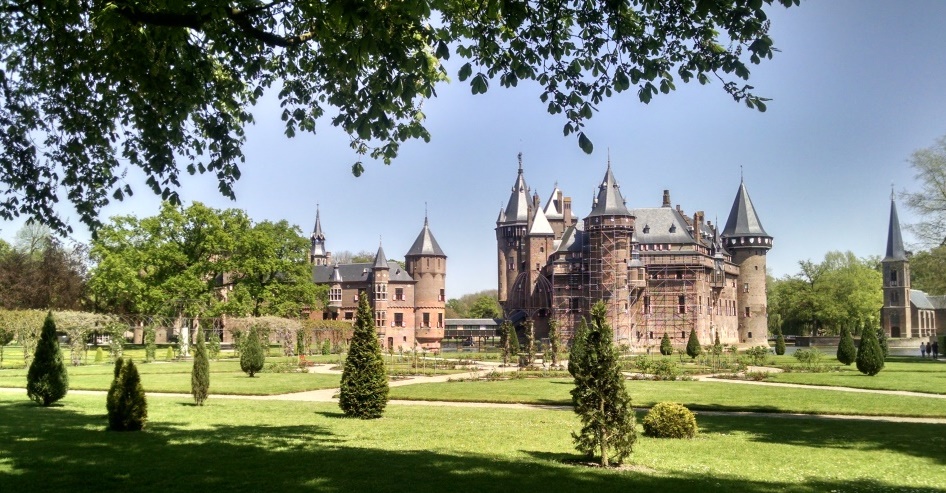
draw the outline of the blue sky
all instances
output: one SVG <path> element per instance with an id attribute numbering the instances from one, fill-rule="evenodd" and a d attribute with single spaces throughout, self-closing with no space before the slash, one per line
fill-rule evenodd
<path id="1" fill-rule="evenodd" d="M 574 137 L 562 138 L 562 116 L 547 114 L 536 87 L 523 85 L 509 91 L 494 83 L 486 95 L 472 96 L 466 83 L 443 84 L 424 108 L 433 141 L 407 143 L 391 167 L 366 159 L 364 176 L 353 178 L 349 169 L 357 157 L 349 149 L 347 136 L 325 123 L 318 134 L 285 139 L 276 101 L 270 97 L 254 110 L 257 123 L 247 131 L 246 161 L 234 202 L 221 198 L 209 177 L 186 177 L 182 197 L 215 206 L 244 208 L 254 220 L 287 220 L 310 233 L 319 203 L 328 250 L 376 250 L 380 238 L 388 257 L 401 258 L 422 228 L 426 202 L 432 231 L 448 257 L 448 297 L 496 287 L 495 219 L 516 177 L 517 153 L 523 152 L 526 181 L 545 201 L 556 182 L 572 200 L 576 215 L 586 215 L 609 156 L 629 207 L 659 207 L 664 188 L 688 215 L 703 209 L 708 219 L 725 222 L 743 171 L 748 190 L 767 232 L 776 239 L 767 264 L 776 277 L 796 273 L 799 260 L 820 260 L 828 250 L 849 250 L 860 256 L 884 254 L 891 183 L 899 190 L 917 190 L 907 159 L 914 150 L 932 145 L 946 130 L 946 1 L 821 0 L 805 2 L 798 8 L 771 7 L 771 34 L 782 53 L 754 68 L 750 81 L 757 93 L 773 99 L 764 114 L 734 102 L 718 85 L 677 84 L 678 90 L 642 105 L 632 90 L 605 101 L 585 129 L 596 146 L 592 156 L 581 152 Z M 104 214 L 157 214 L 159 203 L 133 171 L 127 178 L 137 193 L 131 200 L 109 206 Z M 1 224 L 3 238 L 11 239 L 21 222 Z M 88 232 L 73 219 L 77 240 L 88 240 Z M 901 222 L 910 223 L 917 218 L 901 205 Z M 448 67 L 454 76 L 459 64 Z"/>

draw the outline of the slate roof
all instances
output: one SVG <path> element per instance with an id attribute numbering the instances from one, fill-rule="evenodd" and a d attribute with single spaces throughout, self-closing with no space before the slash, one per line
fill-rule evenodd
<path id="1" fill-rule="evenodd" d="M 512 188 L 510 197 L 504 212 L 504 223 L 527 223 L 529 220 L 529 208 L 530 202 L 529 189 L 525 182 L 523 174 L 523 170 L 520 163 L 517 179 Z"/>
<path id="2" fill-rule="evenodd" d="M 422 230 L 413 244 L 407 252 L 406 256 L 438 256 L 447 257 L 430 231 L 427 217 L 425 217 L 424 225 Z"/>
<path id="3" fill-rule="evenodd" d="M 557 242 L 556 253 L 575 252 L 581 252 L 585 243 L 585 237 L 584 232 L 581 228 L 581 221 L 577 221 L 574 225 L 567 228 L 563 233 L 561 240 Z"/>
<path id="4" fill-rule="evenodd" d="M 686 244 L 695 242 L 688 229 L 688 223 L 681 213 L 675 209 L 667 207 L 651 208 L 634 209 L 630 212 L 635 216 L 635 233 L 638 241 L 642 244 Z M 709 230 L 704 226 L 704 235 Z"/>
<path id="5" fill-rule="evenodd" d="M 627 208 L 619 186 L 614 176 L 609 162 L 605 176 L 600 186 L 593 208 L 588 217 L 607 215 L 611 215 L 630 216 L 631 214 Z"/>
<path id="6" fill-rule="evenodd" d="M 529 235 L 554 235 L 554 231 L 541 208 L 536 208 L 531 227 L 529 231 Z"/>
<path id="7" fill-rule="evenodd" d="M 743 181 L 741 182 L 735 198 L 726 224 L 721 235 L 727 237 L 756 236 L 762 236 L 769 237 L 762 225 L 755 210 Z"/>
<path id="8" fill-rule="evenodd" d="M 312 273 L 312 279 L 314 283 L 321 284 L 327 284 L 333 282 L 366 282 L 371 279 L 373 270 L 373 263 L 354 263 L 352 264 L 338 264 L 334 266 L 321 265 L 313 266 Z M 413 278 L 400 266 L 390 267 L 389 282 L 413 282 Z M 333 281 L 333 275 L 337 268 L 337 273 L 341 281 Z"/>
<path id="9" fill-rule="evenodd" d="M 455 319 L 449 318 L 445 320 L 445 325 L 450 326 L 498 326 L 500 322 L 498 320 L 490 318 L 475 318 Z"/>
<path id="10" fill-rule="evenodd" d="M 389 268 L 383 249 L 380 245 L 378 250 L 372 267 L 375 269 L 385 269 Z"/>
<path id="11" fill-rule="evenodd" d="M 563 211 L 564 211 L 563 204 L 558 199 L 561 190 L 556 186 L 555 186 L 547 203 L 544 212 L 547 219 L 563 219 L 564 216 Z"/>
<path id="12" fill-rule="evenodd" d="M 919 309 L 923 309 L 934 310 L 936 307 L 929 298 L 925 292 L 911 289 L 910 292 L 910 300 L 912 305 Z"/>
<path id="13" fill-rule="evenodd" d="M 886 252 L 884 261 L 896 261 L 907 260 L 906 256 L 906 252 L 903 244 L 895 200 L 891 196 L 891 203 Z"/>

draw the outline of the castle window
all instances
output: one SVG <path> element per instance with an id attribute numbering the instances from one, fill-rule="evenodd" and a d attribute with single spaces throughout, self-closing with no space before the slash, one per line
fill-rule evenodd
<path id="1" fill-rule="evenodd" d="M 678 298 L 678 313 L 683 314 L 687 313 L 686 312 L 686 299 L 685 295 L 680 295 Z"/>
<path id="2" fill-rule="evenodd" d="M 385 311 L 376 311 L 376 327 L 384 327 L 385 323 Z"/>
<path id="3" fill-rule="evenodd" d="M 443 320 L 444 314 L 442 313 L 438 313 L 438 322 L 437 327 L 439 328 L 443 328 L 444 326 L 444 318 Z"/>
<path id="4" fill-rule="evenodd" d="M 398 301 L 405 301 L 404 290 L 403 288 L 396 288 L 395 291 L 395 300 Z"/>
<path id="5" fill-rule="evenodd" d="M 896 270 L 891 270 L 890 273 L 890 282 L 892 286 L 896 286 L 898 278 L 898 274 Z"/>
<path id="6" fill-rule="evenodd" d="M 445 291 L 444 289 L 440 289 L 438 297 L 438 301 L 442 302 L 445 301 Z"/>
<path id="7" fill-rule="evenodd" d="M 376 284 L 374 292 L 375 300 L 379 300 L 383 301 L 387 299 L 386 289 L 387 285 L 385 284 Z"/>
<path id="8" fill-rule="evenodd" d="M 393 325 L 396 327 L 404 327 L 403 313 L 394 313 L 394 320 Z"/>
<path id="9" fill-rule="evenodd" d="M 424 312 L 423 315 L 423 322 L 422 327 L 427 328 L 431 327 L 430 326 L 430 313 Z"/>
<path id="10" fill-rule="evenodd" d="M 644 297 L 643 312 L 645 314 L 650 314 L 651 312 L 651 308 L 650 299 L 649 295 Z"/>
<path id="11" fill-rule="evenodd" d="M 750 316 L 750 307 L 745 307 L 745 312 L 744 316 L 747 318 L 751 317 Z"/>
<path id="12" fill-rule="evenodd" d="M 329 302 L 342 302 L 342 288 L 331 288 L 329 295 Z"/>
<path id="13" fill-rule="evenodd" d="M 345 320 L 353 320 L 353 312 L 345 312 L 344 317 Z"/>

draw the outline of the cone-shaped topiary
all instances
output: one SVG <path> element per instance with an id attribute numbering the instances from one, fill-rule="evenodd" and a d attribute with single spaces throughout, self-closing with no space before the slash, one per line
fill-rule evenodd
<path id="1" fill-rule="evenodd" d="M 692 358 L 695 358 L 700 355 L 702 350 L 700 344 L 699 340 L 695 331 L 695 328 L 691 328 L 686 348 L 686 354 Z"/>
<path id="2" fill-rule="evenodd" d="M 515 356 L 519 354 L 521 350 L 520 343 L 518 337 L 517 331 L 515 327 L 511 325 L 510 328 L 509 337 L 510 355 Z"/>
<path id="3" fill-rule="evenodd" d="M 889 355 L 889 348 L 887 338 L 885 331 L 881 328 L 876 330 L 878 342 L 880 346 L 885 360 Z"/>
<path id="4" fill-rule="evenodd" d="M 785 340 L 783 335 L 780 329 L 776 329 L 776 334 L 775 353 L 778 355 L 784 355 L 786 350 Z"/>
<path id="5" fill-rule="evenodd" d="M 574 377 L 575 388 L 571 392 L 575 412 L 579 415 L 582 425 L 580 432 L 573 432 L 572 436 L 577 449 L 589 456 L 599 455 L 601 466 L 608 466 L 611 460 L 619 464 L 631 453 L 636 438 L 635 419 L 630 397 L 625 387 L 618 353 L 612 341 L 612 330 L 606 321 L 607 309 L 604 303 L 599 301 L 591 310 L 591 323 L 582 339 L 574 344 L 580 348 L 569 362 L 569 371 Z"/>
<path id="6" fill-rule="evenodd" d="M 841 334 L 837 351 L 837 357 L 838 361 L 845 365 L 849 365 L 854 362 L 857 355 L 857 351 L 854 344 L 853 338 L 847 327 L 842 327 Z"/>
<path id="7" fill-rule="evenodd" d="M 96 350 L 94 358 L 94 362 L 99 363 L 100 363 L 104 361 L 104 353 L 101 347 L 97 347 Z"/>
<path id="8" fill-rule="evenodd" d="M 113 431 L 139 431 L 143 428 L 147 420 L 147 404 L 144 390 L 141 384 L 139 374 L 136 367 L 131 359 L 125 360 L 118 358 L 116 362 L 114 379 L 107 396 L 106 406 L 108 413 L 109 429 Z"/>
<path id="9" fill-rule="evenodd" d="M 660 353 L 665 356 L 669 356 L 673 354 L 673 349 L 671 340 L 668 333 L 665 331 L 661 340 L 660 349 Z"/>
<path id="10" fill-rule="evenodd" d="M 198 327 L 196 348 L 194 353 L 194 357 L 191 377 L 192 394 L 198 406 L 202 406 L 208 396 L 210 381 L 209 360 L 205 343 L 203 330 Z"/>
<path id="11" fill-rule="evenodd" d="M 856 366 L 860 372 L 872 376 L 880 372 L 884 366 L 884 361 L 883 352 L 878 341 L 874 330 L 869 329 L 861 331 L 862 333 L 856 357 Z"/>
<path id="12" fill-rule="evenodd" d="M 258 328 L 254 325 L 250 329 L 246 335 L 241 338 L 240 351 L 240 369 L 252 377 L 264 367 L 265 361 L 265 352 Z"/>
<path id="13" fill-rule="evenodd" d="M 50 311 L 43 324 L 41 335 L 36 347 L 33 359 L 27 374 L 27 393 L 29 398 L 42 405 L 47 406 L 63 398 L 68 390 L 68 376 L 56 333 L 56 326 Z"/>
<path id="14" fill-rule="evenodd" d="M 692 438 L 697 434 L 698 428 L 695 417 L 691 411 L 680 404 L 669 402 L 662 402 L 655 405 L 642 420 L 645 436 L 657 438 Z"/>
<path id="15" fill-rule="evenodd" d="M 168 346 L 165 355 L 165 359 L 166 361 L 170 361 L 174 359 L 174 352 L 172 348 Z"/>
<path id="16" fill-rule="evenodd" d="M 366 296 L 362 294 L 359 300 L 359 305 L 355 320 L 351 343 L 344 365 L 339 396 L 339 406 L 347 416 L 368 419 L 380 418 L 383 414 L 388 398 L 389 388 L 380 344 L 374 328 L 375 318 Z"/>

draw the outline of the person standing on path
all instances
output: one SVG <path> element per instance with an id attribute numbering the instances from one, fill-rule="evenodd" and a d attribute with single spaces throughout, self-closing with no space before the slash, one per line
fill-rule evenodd
<path id="1" fill-rule="evenodd" d="M 926 353 L 926 347 L 924 343 L 922 342 L 921 341 L 920 347 L 921 357 L 924 357 L 925 359 Z"/>
<path id="2" fill-rule="evenodd" d="M 931 344 L 928 341 L 926 344 L 926 353 L 931 357 L 933 357 Z"/>
<path id="3" fill-rule="evenodd" d="M 934 341 L 932 344 L 932 356 L 934 359 L 938 359 L 939 349 L 938 345 L 938 341 Z"/>

